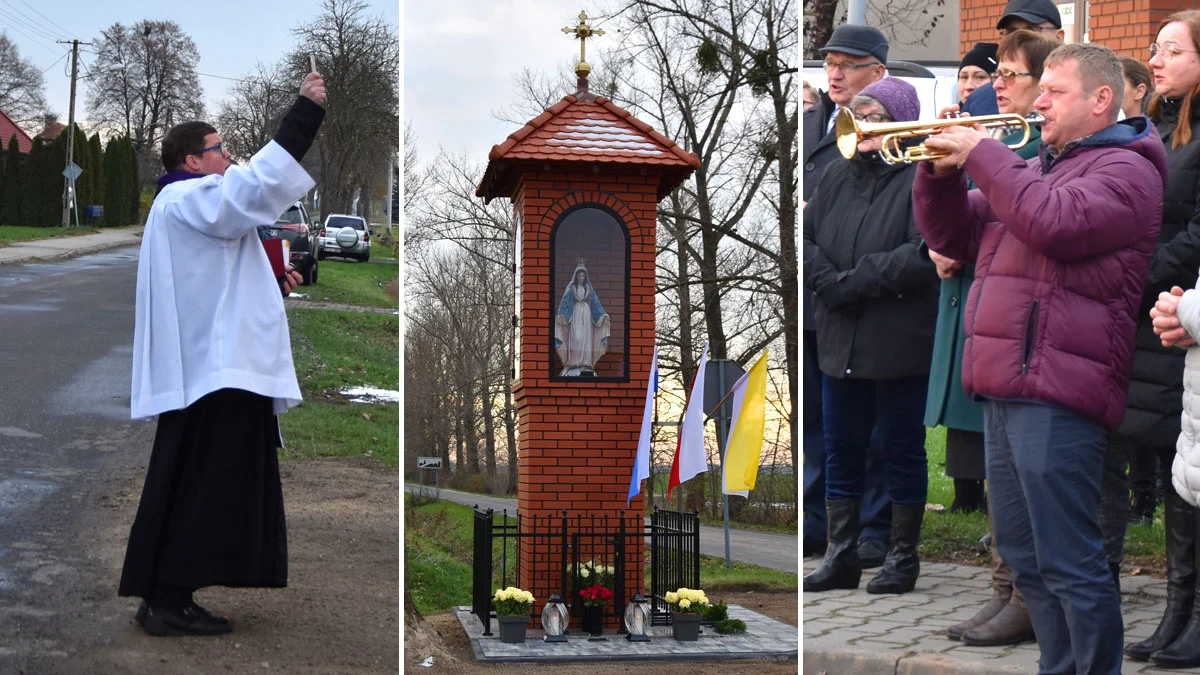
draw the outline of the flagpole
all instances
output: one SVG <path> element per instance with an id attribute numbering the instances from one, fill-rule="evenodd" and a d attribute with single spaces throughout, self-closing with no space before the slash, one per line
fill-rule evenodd
<path id="1" fill-rule="evenodd" d="M 728 421 L 723 413 L 723 404 L 733 392 L 732 388 L 721 400 L 717 405 L 715 411 L 720 413 L 717 419 L 717 436 L 719 455 L 721 459 L 721 475 L 720 482 L 724 483 L 725 477 L 726 446 L 725 437 L 729 431 L 726 427 Z M 723 485 L 719 493 L 722 497 L 724 518 L 725 569 L 731 569 L 730 530 L 729 507 L 729 495 L 725 494 Z M 718 391 L 725 389 L 725 370 L 722 366 L 718 371 Z"/>

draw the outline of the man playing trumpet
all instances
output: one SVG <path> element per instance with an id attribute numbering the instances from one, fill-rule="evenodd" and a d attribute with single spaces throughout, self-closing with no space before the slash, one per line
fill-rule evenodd
<path id="1" fill-rule="evenodd" d="M 1098 518 L 1100 486 L 1107 432 L 1121 424 L 1132 361 L 1134 331 L 1144 278 L 1160 225 L 1167 167 L 1162 142 L 1143 117 L 1116 122 L 1125 83 L 1120 62 L 1110 50 L 1090 43 L 1059 46 L 1047 59 L 1034 109 L 1044 117 L 1040 156 L 1027 162 L 980 129 L 952 125 L 926 141 L 928 149 L 945 155 L 919 167 L 914 183 L 914 216 L 928 246 L 953 260 L 976 262 L 975 281 L 967 301 L 962 381 L 967 394 L 984 400 L 985 442 L 995 541 L 1028 605 L 1041 652 L 1039 673 L 1120 673 L 1122 627 L 1119 600 L 1105 561 Z M 967 192 L 967 175 L 980 189 Z"/>

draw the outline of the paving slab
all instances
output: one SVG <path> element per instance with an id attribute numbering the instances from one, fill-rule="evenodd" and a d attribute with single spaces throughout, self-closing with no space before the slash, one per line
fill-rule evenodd
<path id="1" fill-rule="evenodd" d="M 803 633 L 801 662 L 804 675 L 837 675 L 855 673 L 874 675 L 1006 675 L 1014 673 L 1036 673 L 1039 653 L 1036 643 L 992 648 L 968 646 L 945 636 L 946 627 L 970 617 L 991 595 L 991 568 L 943 563 L 921 563 L 921 575 L 913 592 L 900 595 L 870 595 L 864 589 L 876 570 L 865 571 L 858 589 L 802 594 L 801 628 Z M 1155 629 L 1164 609 L 1166 580 L 1143 575 L 1124 574 L 1121 579 L 1125 643 L 1147 638 Z M 1200 669 L 1169 671 L 1127 659 L 1123 661 L 1121 675 L 1143 675 L 1185 672 L 1200 673 Z M 820 562 L 818 558 L 803 560 L 804 574 L 814 570 Z"/>
<path id="2" fill-rule="evenodd" d="M 676 661 L 726 659 L 771 658 L 796 661 L 799 651 L 799 636 L 797 628 L 737 605 L 728 605 L 729 618 L 743 620 L 748 627 L 744 635 L 719 635 L 710 628 L 702 627 L 699 640 L 692 642 L 679 642 L 672 637 L 670 626 L 655 626 L 649 630 L 650 642 L 632 643 L 614 631 L 606 631 L 603 640 L 593 641 L 581 635 L 569 635 L 567 643 L 547 643 L 542 640 L 544 632 L 530 628 L 525 641 L 520 644 L 506 644 L 499 641 L 497 625 L 493 622 L 492 636 L 484 636 L 481 621 L 471 613 L 469 606 L 460 606 L 453 610 L 469 638 L 477 660 L 487 662 L 535 662 L 546 663 L 638 661 Z"/>

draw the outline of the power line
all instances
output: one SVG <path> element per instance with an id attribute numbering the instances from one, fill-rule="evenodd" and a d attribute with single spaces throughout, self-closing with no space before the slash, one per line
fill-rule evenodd
<path id="1" fill-rule="evenodd" d="M 36 14 L 49 23 L 63 32 L 63 34 L 70 34 L 70 32 L 47 17 L 41 14 L 37 9 L 33 7 L 23 0 L 18 0 L 23 4 L 28 7 Z"/>
<path id="2" fill-rule="evenodd" d="M 64 59 L 68 56 L 70 52 L 65 52 L 62 56 L 48 67 L 42 71 L 44 75 L 46 73 Z"/>
<path id="3" fill-rule="evenodd" d="M 18 33 L 28 39 L 34 44 L 54 53 L 58 52 L 50 47 L 44 42 L 44 38 L 30 34 L 17 25 L 8 25 L 5 29 L 10 29 Z M 0 16 L 4 16 L 1 12 Z"/>
<path id="4" fill-rule="evenodd" d="M 47 39 L 54 40 L 58 37 L 52 31 L 48 30 L 36 21 L 21 13 L 20 10 L 13 6 L 6 0 L 0 0 L 10 8 L 8 10 L 0 9 L 0 13 L 8 17 L 10 21 L 15 22 Z"/>

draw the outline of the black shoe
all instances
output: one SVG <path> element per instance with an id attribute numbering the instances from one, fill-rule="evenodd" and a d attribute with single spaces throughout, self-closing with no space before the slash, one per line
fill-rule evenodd
<path id="1" fill-rule="evenodd" d="M 223 617 L 216 617 L 195 603 L 176 609 L 148 607 L 142 624 L 145 631 L 153 636 L 216 635 L 231 633 L 232 628 L 231 622 Z"/>
<path id="2" fill-rule="evenodd" d="M 887 543 L 874 538 L 864 537 L 859 540 L 857 548 L 860 564 L 863 569 L 869 569 L 879 567 L 884 564 L 887 553 Z"/>
<path id="3" fill-rule="evenodd" d="M 1157 654 L 1168 651 L 1166 658 L 1170 662 L 1172 654 L 1184 650 L 1187 645 L 1180 645 L 1179 649 L 1172 651 L 1180 637 L 1191 626 L 1189 619 L 1193 612 L 1197 575 L 1195 551 L 1196 543 L 1197 510 L 1172 491 L 1164 499 L 1166 532 L 1167 596 L 1162 618 L 1152 636 L 1140 642 L 1127 644 L 1124 649 L 1125 655 L 1137 661 L 1147 661 Z"/>
<path id="4" fill-rule="evenodd" d="M 803 578 L 802 592 L 821 592 L 836 589 L 857 589 L 860 580 L 862 569 L 859 562 L 857 552 L 860 529 L 860 499 L 826 500 L 829 541 L 820 567 Z"/>
<path id="5" fill-rule="evenodd" d="M 925 506 L 924 502 L 913 504 L 898 504 L 892 503 L 892 546 L 880 570 L 867 586 L 867 593 L 872 594 L 904 594 L 914 589 L 919 573 L 919 560 L 917 552 Z"/>

